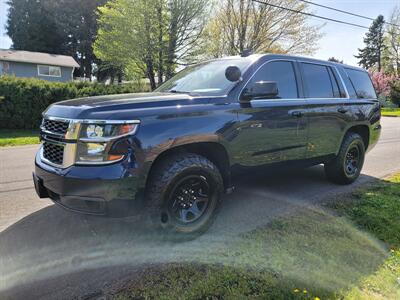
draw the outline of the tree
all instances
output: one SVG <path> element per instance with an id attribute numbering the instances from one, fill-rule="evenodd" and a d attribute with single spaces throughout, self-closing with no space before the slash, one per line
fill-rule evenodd
<path id="1" fill-rule="evenodd" d="M 157 0 L 153 1 L 139 0 L 134 1 L 126 0 L 114 0 L 99 8 L 99 27 L 97 37 L 94 46 L 96 56 L 104 61 L 113 62 L 126 68 L 126 74 L 143 74 L 149 79 L 152 90 L 162 82 L 164 77 L 169 78 L 174 74 L 176 65 L 182 63 L 191 56 L 204 26 L 205 14 L 208 0 Z M 155 81 L 157 72 L 158 82 Z"/>
<path id="2" fill-rule="evenodd" d="M 108 62 L 104 62 L 100 61 L 96 66 L 96 76 L 98 81 L 100 82 L 104 82 L 109 79 L 111 84 L 114 84 L 116 78 L 118 83 L 121 83 L 123 78 L 125 74 L 124 72 L 124 68 L 121 66 L 119 66 L 114 63 Z"/>
<path id="3" fill-rule="evenodd" d="M 73 56 L 79 63 L 81 67 L 76 72 L 76 76 L 91 78 L 93 71 L 92 73 L 93 64 L 99 63 L 94 54 L 92 45 L 93 45 L 97 32 L 97 8 L 107 2 L 107 0 L 87 0 L 83 1 L 79 0 L 60 0 L 56 1 L 51 1 L 54 11 L 55 21 L 59 30 L 63 32 L 66 45 L 66 53 Z"/>
<path id="4" fill-rule="evenodd" d="M 81 67 L 76 70 L 76 75 L 81 76 L 91 77 L 92 73 L 92 67 L 97 61 L 93 53 L 92 45 L 97 31 L 96 10 L 98 6 L 104 4 L 107 0 L 61 0 L 57 1 L 49 0 L 8 0 L 9 7 L 8 19 L 6 27 L 7 33 L 13 41 L 12 47 L 17 50 L 22 50 L 44 52 L 58 54 L 71 55 L 78 61 Z"/>
<path id="5" fill-rule="evenodd" d="M 266 52 L 283 53 L 299 53 L 310 54 L 314 52 L 316 43 L 320 36 L 318 28 L 314 26 L 307 25 L 307 16 L 286 10 L 259 3 L 249 0 L 222 0 L 216 9 L 216 13 L 212 17 L 207 27 L 204 35 L 204 39 L 207 44 L 207 53 L 212 57 L 220 57 L 226 55 L 236 55 L 242 53 L 246 50 L 262 53 Z M 284 0 L 270 1 L 265 2 L 299 11 L 307 11 L 307 4 L 292 0 Z"/>
<path id="6" fill-rule="evenodd" d="M 159 41 L 157 21 L 157 15 L 156 6 L 161 3 L 158 1 L 147 2 L 146 0 L 139 0 L 135 1 L 125 0 L 118 0 L 109 2 L 105 5 L 99 8 L 99 27 L 97 37 L 94 46 L 94 50 L 97 57 L 106 62 L 112 62 L 125 68 L 131 67 L 135 69 L 140 73 L 145 74 L 148 78 L 152 89 L 156 88 L 155 73 L 155 66 L 156 54 L 161 45 L 158 45 Z"/>
<path id="7" fill-rule="evenodd" d="M 385 38 L 385 42 L 386 48 L 384 53 L 385 59 L 384 63 L 385 65 L 385 71 L 394 74 L 398 77 L 400 77 L 400 7 L 398 6 L 393 9 L 390 19 L 389 23 L 390 23 L 387 27 L 387 34 Z"/>
<path id="8" fill-rule="evenodd" d="M 391 90 L 391 86 L 394 81 L 396 81 L 396 77 L 392 75 L 385 74 L 384 72 L 378 72 L 368 71 L 375 89 L 378 96 L 383 96 L 388 97 L 390 94 Z"/>
<path id="9" fill-rule="evenodd" d="M 166 75 L 167 79 L 173 76 L 175 72 L 176 63 L 181 62 L 186 62 L 196 56 L 196 52 L 199 48 L 196 45 L 200 38 L 206 23 L 206 16 L 208 11 L 209 1 L 207 0 L 171 0 L 169 3 L 169 12 L 168 37 L 168 43 L 166 67 Z"/>
<path id="10" fill-rule="evenodd" d="M 391 85 L 390 93 L 389 97 L 391 101 L 392 102 L 397 105 L 400 106 L 400 82 L 399 80 L 395 80 Z"/>
<path id="11" fill-rule="evenodd" d="M 384 25 L 385 23 L 383 15 L 379 15 L 373 22 L 368 31 L 365 38 L 364 37 L 365 48 L 359 49 L 359 54 L 354 57 L 359 58 L 359 65 L 367 69 L 377 66 L 378 71 L 380 72 L 382 68 L 382 53 L 385 48 L 384 41 Z"/>
<path id="12" fill-rule="evenodd" d="M 6 3 L 9 5 L 8 18 L 6 26 L 6 31 L 13 43 L 11 48 L 18 50 L 24 50 L 51 53 L 54 54 L 61 54 L 65 53 L 65 43 L 63 33 L 59 31 L 53 18 L 54 12 L 48 10 L 48 6 L 44 4 L 47 1 L 29 0 L 24 1 L 10 0 Z"/>
<path id="13" fill-rule="evenodd" d="M 331 57 L 327 60 L 329 61 L 343 64 L 344 63 L 343 60 L 340 60 L 334 57 Z"/>

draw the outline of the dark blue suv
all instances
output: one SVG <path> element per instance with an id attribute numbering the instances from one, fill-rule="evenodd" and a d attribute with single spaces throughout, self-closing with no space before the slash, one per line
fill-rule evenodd
<path id="1" fill-rule="evenodd" d="M 340 184 L 349 184 L 357 179 L 363 166 L 365 153 L 377 143 L 380 133 L 380 106 L 368 73 L 362 69 L 335 63 L 299 57 L 267 54 L 242 57 L 231 57 L 204 62 L 185 69 L 151 93 L 94 97 L 64 101 L 50 106 L 43 114 L 41 129 L 42 146 L 36 156 L 34 180 L 39 197 L 50 197 L 54 202 L 67 209 L 90 214 L 120 216 L 129 215 L 144 209 L 158 227 L 172 233 L 190 234 L 203 232 L 210 225 L 220 203 L 221 194 L 233 190 L 231 179 L 238 172 L 245 170 L 249 172 L 255 167 L 299 163 L 303 166 L 324 164 L 328 179 Z"/>

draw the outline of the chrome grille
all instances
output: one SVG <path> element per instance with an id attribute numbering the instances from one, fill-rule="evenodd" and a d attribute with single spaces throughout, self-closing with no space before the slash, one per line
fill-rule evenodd
<path id="1" fill-rule="evenodd" d="M 69 121 L 65 121 L 48 119 L 44 119 L 42 125 L 42 129 L 48 132 L 53 133 L 60 135 L 65 135 L 67 132 L 69 125 Z"/>
<path id="2" fill-rule="evenodd" d="M 64 148 L 64 146 L 44 141 L 43 146 L 43 157 L 50 162 L 54 164 L 61 165 L 63 164 Z"/>

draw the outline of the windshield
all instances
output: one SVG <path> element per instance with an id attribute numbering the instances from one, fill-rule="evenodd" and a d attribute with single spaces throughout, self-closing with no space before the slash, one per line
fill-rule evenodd
<path id="1" fill-rule="evenodd" d="M 234 84 L 225 78 L 225 72 L 226 68 L 233 65 L 239 67 L 243 73 L 251 63 L 250 59 L 241 58 L 239 59 L 230 59 L 210 61 L 191 66 L 184 69 L 175 76 L 160 86 L 156 91 L 159 92 L 166 92 L 185 93 L 205 95 L 225 95 Z"/>

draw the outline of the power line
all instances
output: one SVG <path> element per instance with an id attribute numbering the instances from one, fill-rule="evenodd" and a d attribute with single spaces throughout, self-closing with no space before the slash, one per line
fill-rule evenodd
<path id="1" fill-rule="evenodd" d="M 334 22 L 338 23 L 352 26 L 360 28 L 369 29 L 369 27 L 353 23 L 335 19 L 330 18 L 321 16 L 315 14 L 309 13 L 303 11 L 292 9 L 269 3 L 264 2 L 259 0 L 251 0 L 254 2 L 277 8 L 290 11 L 296 13 L 302 14 L 304 15 L 313 17 L 321 19 L 328 21 Z"/>
<path id="2" fill-rule="evenodd" d="M 357 14 L 347 11 L 339 9 L 333 7 L 327 6 L 309 1 L 305 0 L 299 0 L 299 1 L 312 5 L 335 11 L 345 14 L 346 14 L 361 18 L 374 21 L 375 19 L 373 18 Z M 388 22 L 385 21 L 385 23 L 393 26 L 400 27 L 400 25 Z"/>

